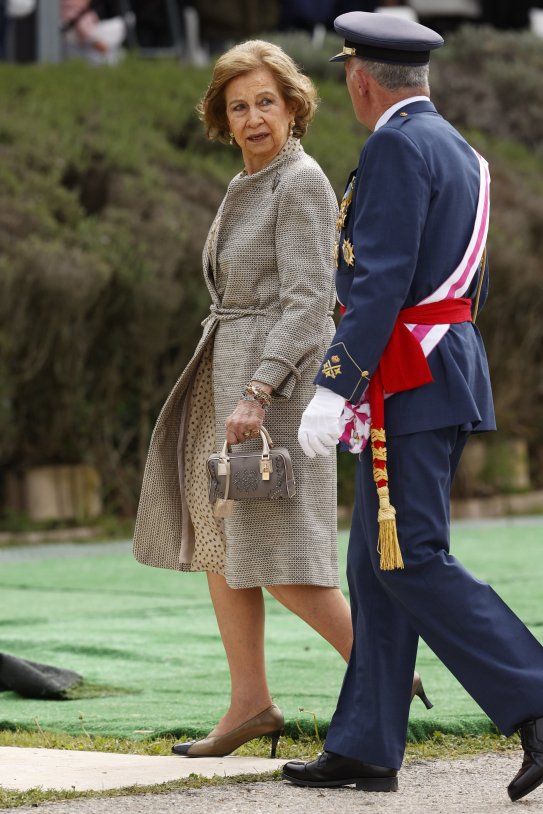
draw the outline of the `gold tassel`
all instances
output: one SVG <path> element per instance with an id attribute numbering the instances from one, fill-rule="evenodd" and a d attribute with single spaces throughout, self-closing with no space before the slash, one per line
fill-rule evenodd
<path id="1" fill-rule="evenodd" d="M 380 566 L 381 570 L 385 570 L 404 569 L 404 564 L 398 539 L 395 516 L 396 516 L 396 509 L 390 503 L 388 486 L 384 486 L 377 489 L 379 500 L 379 505 L 378 520 L 379 526 L 378 551 L 380 555 Z"/>

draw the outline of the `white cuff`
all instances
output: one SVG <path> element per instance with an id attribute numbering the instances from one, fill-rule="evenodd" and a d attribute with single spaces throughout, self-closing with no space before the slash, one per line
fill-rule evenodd
<path id="1" fill-rule="evenodd" d="M 313 405 L 324 411 L 328 414 L 335 414 L 339 418 L 341 415 L 345 406 L 346 401 L 345 397 L 323 386 L 317 385 L 315 395 L 312 401 Z"/>

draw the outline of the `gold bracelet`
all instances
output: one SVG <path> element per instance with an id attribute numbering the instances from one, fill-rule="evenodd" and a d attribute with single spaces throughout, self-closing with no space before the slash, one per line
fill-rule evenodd
<path id="1" fill-rule="evenodd" d="M 247 384 L 242 393 L 242 399 L 247 400 L 253 400 L 258 402 L 263 409 L 267 409 L 271 405 L 272 399 L 269 394 L 253 385 Z"/>

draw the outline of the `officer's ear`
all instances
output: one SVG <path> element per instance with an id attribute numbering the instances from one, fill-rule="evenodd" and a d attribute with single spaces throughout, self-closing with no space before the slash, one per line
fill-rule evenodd
<path id="1" fill-rule="evenodd" d="M 354 88 L 357 95 L 363 98 L 367 95 L 371 78 L 361 66 L 360 63 L 353 62 L 351 69 L 351 83 Z"/>

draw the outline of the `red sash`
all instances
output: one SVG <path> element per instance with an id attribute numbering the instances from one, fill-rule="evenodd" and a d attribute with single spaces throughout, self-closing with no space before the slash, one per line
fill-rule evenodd
<path id="1" fill-rule="evenodd" d="M 390 504 L 386 463 L 386 436 L 384 426 L 384 393 L 396 393 L 416 388 L 432 381 L 432 375 L 426 358 L 419 342 L 405 324 L 422 324 L 431 325 L 460 323 L 472 321 L 471 310 L 471 298 L 456 298 L 414 306 L 400 311 L 389 340 L 368 387 L 369 401 L 371 409 L 371 429 L 370 433 L 373 463 L 373 475 L 379 498 L 379 550 L 381 557 L 381 569 L 386 570 L 403 567 L 403 561 L 397 538 L 394 507 Z"/>
<path id="2" fill-rule="evenodd" d="M 384 427 L 384 393 L 394 393 L 409 390 L 431 382 L 432 378 L 428 363 L 420 344 L 405 325 L 413 323 L 429 325 L 461 323 L 471 321 L 471 298 L 457 298 L 415 306 L 400 311 L 391 335 L 369 386 L 369 398 L 371 407 L 372 423 L 373 427 Z"/>

